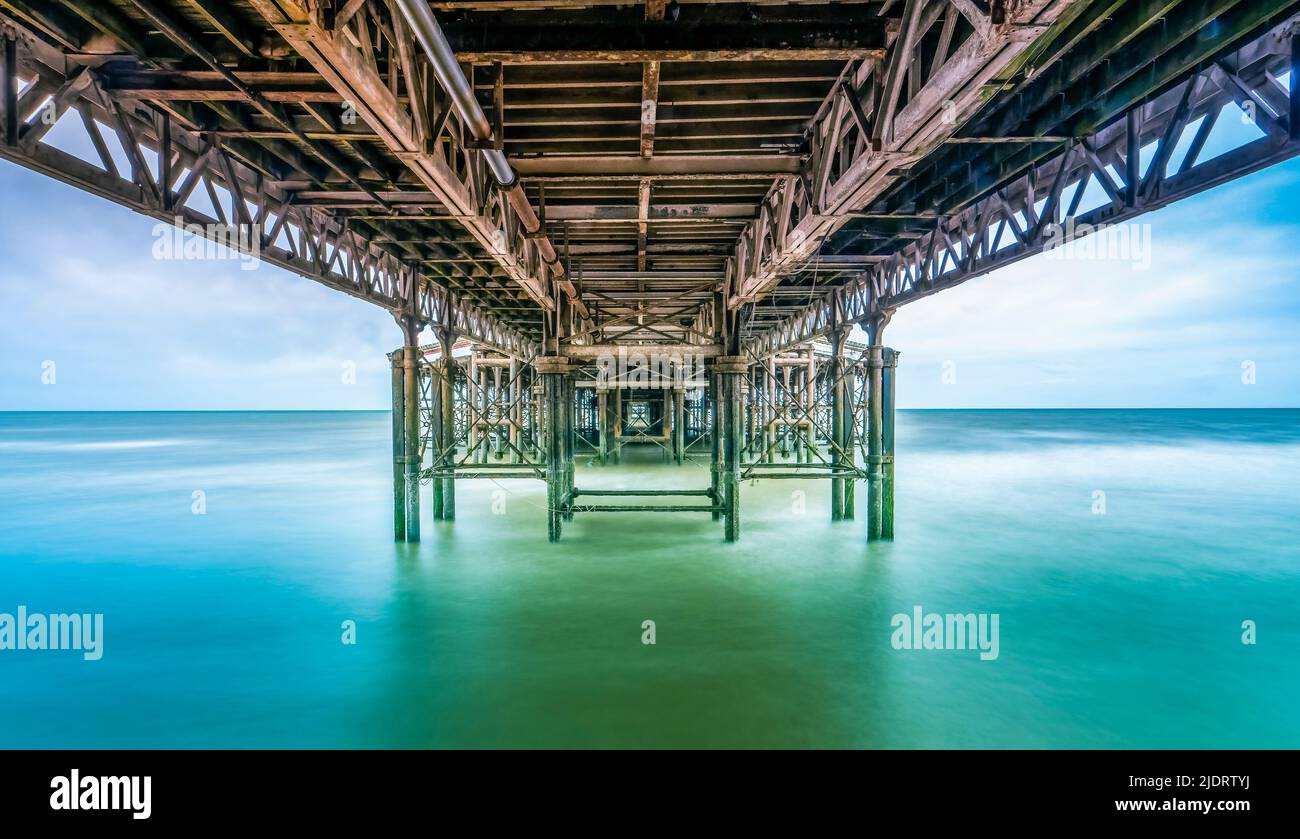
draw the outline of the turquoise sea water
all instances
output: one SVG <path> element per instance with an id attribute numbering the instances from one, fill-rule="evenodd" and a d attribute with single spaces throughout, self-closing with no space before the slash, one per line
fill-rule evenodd
<path id="1" fill-rule="evenodd" d="M 776 481 L 743 487 L 742 542 L 724 545 L 719 525 L 697 515 L 580 515 L 557 546 L 546 543 L 540 482 L 463 482 L 454 525 L 424 519 L 424 542 L 413 548 L 392 543 L 390 422 L 387 413 L 0 414 L 0 611 L 102 612 L 105 636 L 102 661 L 69 652 L 0 650 L 0 746 L 471 746 L 1300 747 L 1300 411 L 957 411 L 900 413 L 897 540 L 866 546 L 862 518 L 831 524 L 823 483 Z M 894 650 L 890 618 L 920 605 L 927 612 L 998 613 L 1001 655 L 983 662 L 975 652 Z M 668 466 L 646 451 L 618 468 L 579 465 L 578 486 L 705 486 L 706 465 Z M 1258 644 L 1241 643 L 1244 620 L 1256 621 Z M 642 621 L 656 622 L 656 645 L 642 645 Z M 344 620 L 356 621 L 357 644 L 341 643 Z M 205 493 L 206 515 L 192 514 L 193 491 Z"/>

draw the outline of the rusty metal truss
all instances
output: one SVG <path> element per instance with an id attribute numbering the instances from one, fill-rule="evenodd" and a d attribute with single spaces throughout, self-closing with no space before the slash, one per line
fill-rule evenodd
<path id="1" fill-rule="evenodd" d="M 956 285 L 1110 225 L 1117 224 L 1300 154 L 1299 97 L 1292 82 L 1290 93 L 1281 80 L 1294 67 L 1300 38 L 1300 19 L 1290 19 L 1229 55 L 1221 55 L 1159 94 L 1145 99 L 1099 130 L 1081 138 L 1056 141 L 1054 155 L 1035 164 L 953 214 L 937 215 L 901 249 L 881 257 L 853 281 L 835 288 L 776 327 L 753 337 L 749 350 L 762 358 L 827 333 L 833 323 L 865 323 L 902 305 Z M 1258 128 L 1259 138 L 1206 160 L 1201 154 L 1216 125 L 1223 119 L 1246 119 Z M 1084 199 L 1091 194 L 1103 198 L 1099 206 L 1088 206 Z"/>
<path id="2" fill-rule="evenodd" d="M 735 248 L 732 308 L 756 301 L 817 252 L 827 237 L 846 223 L 851 214 L 881 194 L 913 164 L 945 141 L 1029 60 L 1027 51 L 1033 42 L 1075 5 L 1074 0 L 1032 0 L 1008 5 L 995 24 L 993 7 L 1004 4 L 928 3 L 924 0 L 906 0 L 897 33 L 883 61 L 870 60 L 847 64 L 811 123 L 808 140 L 811 150 L 800 173 L 779 178 L 760 205 L 757 217 L 743 232 Z M 955 40 L 961 18 L 968 20 L 964 40 Z"/>
<path id="3" fill-rule="evenodd" d="M 525 359 L 538 354 L 589 356 L 603 345 L 697 347 L 716 355 L 775 353 L 839 325 L 856 324 L 1047 247 L 1060 225 L 1119 222 L 1294 154 L 1294 97 L 1279 81 L 1293 59 L 1296 0 L 900 0 L 632 3 L 574 0 L 0 0 L 0 24 L 12 49 L 0 156 L 160 219 L 187 224 L 263 225 L 258 249 L 268 261 L 391 311 L 408 330 L 425 326 Z M 1181 152 L 1233 100 L 1250 107 L 1264 137 L 1212 161 Z M 88 155 L 67 154 L 47 141 L 62 117 L 85 133 Z M 1103 207 L 1082 206 L 1073 196 L 1102 190 Z M 442 32 L 448 50 L 430 47 L 429 31 Z"/>
<path id="4" fill-rule="evenodd" d="M 0 67 L 0 75 L 29 79 L 21 94 L 0 105 L 6 126 L 0 153 L 3 158 L 159 220 L 181 226 L 188 233 L 230 244 L 255 242 L 260 259 L 332 288 L 378 305 L 400 317 L 413 316 L 419 324 L 466 336 L 485 346 L 527 359 L 536 353 L 535 342 L 497 317 L 423 275 L 417 252 L 406 252 L 359 232 L 349 218 L 311 203 L 314 196 L 271 181 L 245 158 L 234 154 L 219 134 L 185 126 L 169 112 L 143 107 L 137 100 L 113 94 L 100 71 L 85 66 L 64 77 L 62 53 L 14 28 L 7 28 L 4 40 L 12 46 L 12 67 Z M 70 113 L 75 113 L 95 154 L 89 161 L 43 142 L 54 125 Z M 110 148 L 109 137 L 120 145 L 128 165 L 123 172 Z M 191 201 L 204 194 L 216 216 L 195 209 Z M 241 231 L 241 236 L 226 236 L 231 229 Z"/>

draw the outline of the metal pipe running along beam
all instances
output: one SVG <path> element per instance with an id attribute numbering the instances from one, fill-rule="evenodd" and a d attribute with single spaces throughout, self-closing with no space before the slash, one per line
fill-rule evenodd
<path id="1" fill-rule="evenodd" d="M 484 142 L 492 139 L 492 126 L 479 104 L 469 83 L 462 71 L 451 47 L 425 0 L 395 0 L 395 4 L 428 57 L 440 82 L 447 91 L 457 111 L 476 140 Z M 512 207 L 527 231 L 534 238 L 543 261 L 555 276 L 561 288 L 573 303 L 575 310 L 584 318 L 591 317 L 576 288 L 566 276 L 553 245 L 543 231 L 542 224 L 531 206 L 523 187 L 503 151 L 489 147 L 481 149 L 485 160 Z"/>

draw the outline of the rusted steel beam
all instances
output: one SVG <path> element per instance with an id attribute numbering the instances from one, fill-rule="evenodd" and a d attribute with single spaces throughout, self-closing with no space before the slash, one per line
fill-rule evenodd
<path id="1" fill-rule="evenodd" d="M 509 205 L 506 195 L 492 186 L 483 167 L 476 163 L 458 171 L 442 146 L 428 152 L 413 117 L 374 66 L 339 30 L 323 30 L 304 6 L 290 0 L 251 0 L 252 7 L 341 95 L 354 106 L 358 115 L 381 137 L 391 153 L 406 163 L 408 167 L 533 301 L 545 310 L 554 306 L 549 285 L 549 271 L 536 242 L 532 240 Z M 473 162 L 481 156 L 481 150 L 465 146 L 460 151 Z M 462 145 L 462 137 L 451 137 L 453 144 Z M 363 10 L 356 14 L 359 20 L 369 13 Z"/>
<path id="2" fill-rule="evenodd" d="M 920 2 L 907 3 L 908 21 L 892 47 L 896 52 L 881 80 L 879 65 L 864 62 L 847 78 L 851 91 L 867 98 L 879 144 L 861 141 L 854 112 L 845 103 L 842 88 L 833 89 L 815 120 L 811 132 L 812 153 L 799 178 L 780 179 L 761 207 L 757 218 L 738 242 L 735 260 L 738 272 L 733 308 L 755 301 L 816 252 L 827 237 L 848 222 L 850 212 L 860 209 L 905 175 L 906 168 L 937 148 L 983 105 L 987 97 L 986 87 L 1014 70 L 1033 42 L 1078 0 L 1028 0 L 1013 7 L 1004 23 L 990 28 L 987 38 L 972 34 L 945 60 L 921 78 L 924 62 L 912 60 L 927 27 L 938 19 L 923 16 Z M 901 93 L 903 73 L 907 73 L 910 98 L 902 106 L 890 105 L 890 98 Z"/>
<path id="3" fill-rule="evenodd" d="M 937 217 L 929 230 L 841 286 L 754 335 L 750 349 L 763 355 L 823 334 L 834 321 L 858 323 L 1046 250 L 1067 245 L 1073 237 L 1103 225 L 1115 225 L 1300 154 L 1300 144 L 1285 132 L 1276 130 L 1210 159 L 1202 161 L 1203 138 L 1212 130 L 1224 107 L 1246 95 L 1230 77 L 1241 65 L 1256 68 L 1249 80 L 1252 94 L 1265 98 L 1281 91 L 1274 80 L 1291 64 L 1291 26 L 1300 24 L 1300 17 L 1293 17 L 1251 42 L 1185 76 L 1179 84 L 1115 115 L 1094 133 L 1069 144 L 1027 170 L 1022 167 L 1006 170 L 999 186 L 953 213 Z M 1153 159 L 1144 175 L 1125 164 L 1133 149 L 1154 146 Z M 1080 207 L 1080 199 L 1093 180 L 1104 184 L 1107 200 L 1094 208 Z M 1191 137 L 1186 150 L 1174 169 L 1175 149 Z M 1231 37 L 1233 16 L 1224 19 L 1223 37 Z M 1200 51 L 1207 46 L 1193 37 L 1188 48 Z M 1158 71 L 1162 62 L 1142 64 Z"/>
<path id="4" fill-rule="evenodd" d="M 729 175 L 768 175 L 794 173 L 799 170 L 800 157 L 791 155 L 700 155 L 669 157 L 662 156 L 646 159 L 635 156 L 595 156 L 574 154 L 566 156 L 548 156 L 544 158 L 522 158 L 515 161 L 515 168 L 523 178 L 542 178 L 567 176 L 680 177 L 703 177 Z"/>
<path id="5" fill-rule="evenodd" d="M 826 21 L 774 20 L 712 22 L 706 18 L 698 21 L 593 21 L 589 18 L 566 20 L 551 15 L 538 15 L 526 22 L 516 17 L 505 23 L 476 18 L 463 22 L 449 22 L 444 28 L 454 50 L 462 59 L 476 63 L 537 64 L 541 63 L 686 61 L 693 62 L 739 61 L 844 60 L 884 57 L 886 44 L 886 19 L 861 14 Z"/>

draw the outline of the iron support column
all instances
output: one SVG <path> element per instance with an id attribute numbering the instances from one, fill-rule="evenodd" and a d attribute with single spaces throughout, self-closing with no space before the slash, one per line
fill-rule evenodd
<path id="1" fill-rule="evenodd" d="M 516 465 L 519 461 L 519 454 L 521 442 L 520 436 L 522 396 L 522 375 L 517 357 L 511 356 L 509 360 L 507 393 L 506 394 L 507 406 L 504 412 L 504 416 L 508 423 L 507 438 L 510 444 L 510 462 Z"/>
<path id="2" fill-rule="evenodd" d="M 455 386 L 456 364 L 453 354 L 454 336 L 449 330 L 443 330 L 439 335 L 442 353 L 441 408 L 441 416 L 434 419 L 435 423 L 441 422 L 442 434 L 442 445 L 441 450 L 444 454 L 444 465 L 448 470 L 448 474 L 442 481 L 442 519 L 454 522 L 456 515 L 456 503 L 454 469 L 456 456 L 455 401 Z"/>
<path id="3" fill-rule="evenodd" d="M 405 399 L 404 350 L 397 350 L 389 354 L 392 373 L 392 440 L 393 462 L 394 516 L 394 537 L 396 541 L 404 541 L 406 537 L 405 516 L 406 512 L 405 437 Z"/>
<path id="4" fill-rule="evenodd" d="M 868 456 L 867 460 L 868 486 L 867 541 L 876 541 L 882 537 L 883 498 L 883 478 L 882 459 L 883 437 L 882 431 L 883 417 L 883 347 L 872 344 L 867 353 L 869 390 L 868 405 Z"/>
<path id="5" fill-rule="evenodd" d="M 721 413 L 723 401 L 720 394 L 721 376 L 714 371 L 710 376 L 708 391 L 708 405 L 710 416 L 710 432 L 711 458 L 710 463 L 711 495 L 714 507 L 711 517 L 716 522 L 722 517 L 719 508 L 722 504 L 721 458 L 722 449 L 721 436 L 723 427 Z"/>
<path id="6" fill-rule="evenodd" d="M 882 519 L 881 535 L 882 539 L 892 539 L 894 535 L 895 419 L 895 375 L 899 353 L 889 348 L 883 348 L 882 386 L 882 444 L 883 466 Z"/>
<path id="7" fill-rule="evenodd" d="M 597 407 L 598 439 L 597 459 L 600 465 L 604 466 L 607 462 L 609 439 L 608 429 L 609 417 L 608 391 L 600 388 L 597 392 Z"/>
<path id="8" fill-rule="evenodd" d="M 405 465 L 405 533 L 407 542 L 418 542 L 420 538 L 420 517 L 419 488 L 421 460 L 420 411 L 420 396 L 418 362 L 418 339 L 419 327 L 414 318 L 407 317 L 403 325 L 404 341 L 403 365 L 404 369 Z"/>
<path id="9" fill-rule="evenodd" d="M 436 476 L 436 472 L 445 466 L 446 460 L 443 454 L 445 436 L 443 427 L 442 416 L 443 393 L 442 380 L 444 373 L 444 367 L 440 361 L 436 366 L 431 369 L 429 422 L 430 446 L 432 453 L 431 464 L 435 472 L 435 476 L 430 482 L 432 498 L 433 518 L 441 521 L 444 517 L 443 478 Z"/>
<path id="10" fill-rule="evenodd" d="M 677 465 L 683 465 L 685 458 L 685 389 L 676 389 L 673 391 L 674 397 L 674 406 L 675 410 L 673 427 L 674 433 L 674 446 Z"/>
<path id="11" fill-rule="evenodd" d="M 867 353 L 868 377 L 868 409 L 867 414 L 868 454 L 867 461 L 868 483 L 867 541 L 875 541 L 881 539 L 884 532 L 883 524 L 884 512 L 884 478 L 883 461 L 884 435 L 884 415 L 883 372 L 886 349 L 882 344 L 882 334 L 892 315 L 892 311 L 876 315 L 864 325 L 869 337 L 869 345 Z"/>
<path id="12" fill-rule="evenodd" d="M 720 412 L 722 461 L 721 474 L 724 515 L 724 537 L 727 542 L 736 542 L 739 537 L 739 515 L 740 463 L 743 415 L 742 394 L 742 380 L 748 369 L 748 363 L 743 356 L 717 357 L 715 364 L 720 385 Z"/>
<path id="13" fill-rule="evenodd" d="M 614 405 L 614 420 L 612 432 L 613 457 L 616 464 L 621 464 L 623 413 L 623 404 L 622 389 L 615 388 L 614 392 L 615 396 Z"/>
<path id="14" fill-rule="evenodd" d="M 829 374 L 831 405 L 831 450 L 833 471 L 837 473 L 842 472 L 846 465 L 843 452 L 847 450 L 844 418 L 845 391 L 843 377 L 845 372 L 843 358 L 843 343 L 848 334 L 847 330 L 832 328 L 829 336 L 831 355 Z M 838 521 L 844 519 L 844 503 L 846 479 L 837 476 L 831 479 L 831 521 Z"/>
<path id="15" fill-rule="evenodd" d="M 857 446 L 858 432 L 854 405 L 857 397 L 857 365 L 841 360 L 841 368 L 845 374 L 840 380 L 844 390 L 844 400 L 842 406 L 841 419 L 845 450 L 843 465 L 854 471 L 857 467 Z M 856 477 L 847 477 L 842 484 L 842 501 L 841 514 L 842 520 L 849 521 L 855 519 Z"/>
<path id="16" fill-rule="evenodd" d="M 571 501 L 572 490 L 575 485 L 576 419 L 576 383 L 571 368 L 563 375 L 564 457 L 564 476 L 563 497 L 564 517 L 566 521 L 572 521 L 574 517 Z"/>
<path id="17" fill-rule="evenodd" d="M 548 540 L 555 543 L 560 539 L 567 497 L 566 483 L 569 477 L 569 467 L 565 455 L 566 443 L 565 416 L 572 411 L 571 403 L 566 399 L 569 389 L 566 379 L 571 379 L 567 358 L 560 356 L 548 356 L 535 359 L 535 368 L 542 382 L 544 411 L 543 432 L 546 463 Z"/>

